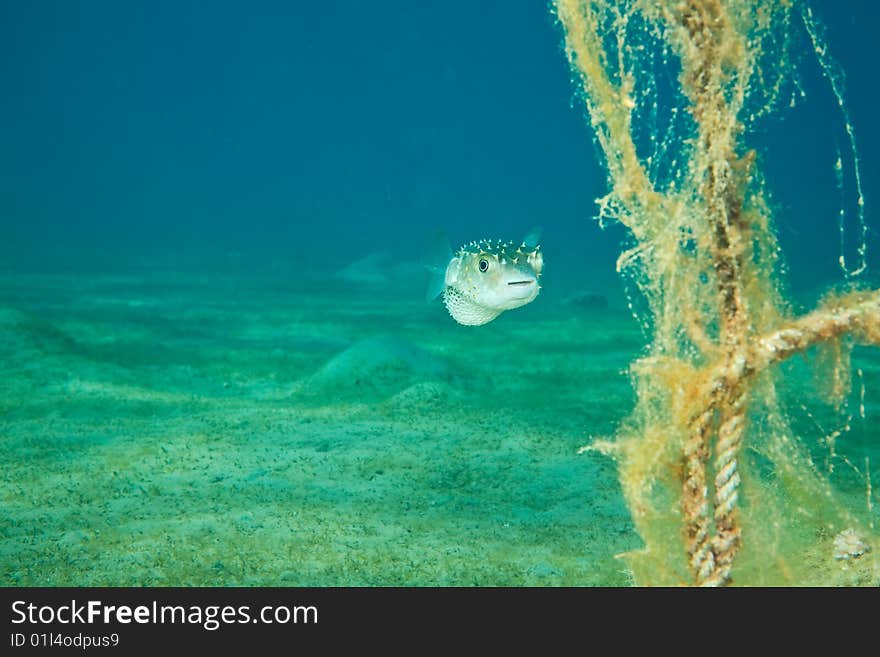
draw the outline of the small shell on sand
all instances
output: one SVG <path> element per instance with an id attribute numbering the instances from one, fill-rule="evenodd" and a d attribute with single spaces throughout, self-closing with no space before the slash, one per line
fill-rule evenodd
<path id="1" fill-rule="evenodd" d="M 848 560 L 855 559 L 870 551 L 871 547 L 854 528 L 849 528 L 839 533 L 834 539 L 833 544 L 833 556 L 835 560 Z"/>

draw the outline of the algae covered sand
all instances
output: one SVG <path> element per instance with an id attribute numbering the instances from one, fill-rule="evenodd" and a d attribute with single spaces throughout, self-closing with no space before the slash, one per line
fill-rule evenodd
<path id="1" fill-rule="evenodd" d="M 4 466 L 0 489 L 0 576 L 4 585 L 430 585 L 627 584 L 626 566 L 614 555 L 639 546 L 609 458 L 575 452 L 592 437 L 610 434 L 631 403 L 626 367 L 643 339 L 627 312 L 565 305 L 549 297 L 478 330 L 457 326 L 439 304 L 429 305 L 410 291 L 365 289 L 336 280 L 289 283 L 282 277 L 163 273 L 123 275 L 5 275 L 0 283 L 0 421 Z"/>
<path id="2" fill-rule="evenodd" d="M 642 351 L 646 337 L 628 312 L 598 294 L 546 292 L 534 303 L 480 328 L 457 326 L 439 303 L 425 304 L 418 290 L 295 276 L 163 272 L 119 275 L 3 275 L 0 281 L 0 432 L 4 465 L 0 482 L 0 583 L 19 585 L 630 585 L 626 562 L 614 556 L 641 547 L 618 484 L 616 463 L 598 452 L 576 453 L 586 443 L 613 435 L 633 405 L 628 366 Z M 877 416 L 873 392 L 880 383 L 880 362 L 872 350 L 856 352 L 855 409 L 864 383 L 867 420 L 849 418 L 850 430 L 837 437 L 832 451 L 824 440 L 845 420 L 809 394 L 810 382 L 823 372 L 804 359 L 787 367 L 792 413 L 805 404 L 813 411 L 794 416 L 814 459 L 854 514 L 866 519 L 865 479 L 852 467 L 880 463 L 870 419 Z M 806 554 L 813 583 L 869 584 L 878 582 L 875 553 L 853 562 L 835 561 L 831 534 L 805 538 L 815 545 Z"/>

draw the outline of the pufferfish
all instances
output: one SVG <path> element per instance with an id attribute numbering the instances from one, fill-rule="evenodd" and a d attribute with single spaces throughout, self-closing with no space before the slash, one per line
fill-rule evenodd
<path id="1" fill-rule="evenodd" d="M 442 299 L 451 316 L 461 325 L 476 326 L 488 323 L 505 311 L 524 306 L 536 298 L 540 290 L 539 280 L 543 267 L 543 257 L 539 246 L 540 229 L 533 229 L 521 243 L 492 240 L 474 241 L 464 245 L 454 254 L 444 237 L 438 255 L 438 264 L 427 266 L 432 275 L 426 296 L 429 301 L 442 294 Z"/>

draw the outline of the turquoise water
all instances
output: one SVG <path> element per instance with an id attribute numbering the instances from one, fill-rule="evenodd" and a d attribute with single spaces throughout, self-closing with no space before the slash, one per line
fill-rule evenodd
<path id="1" fill-rule="evenodd" d="M 45 2 L 0 7 L 0 500 L 0 585 L 628 585 L 633 578 L 618 554 L 641 547 L 611 457 L 579 447 L 613 436 L 634 405 L 629 365 L 646 351 L 650 332 L 632 317 L 643 301 L 615 272 L 619 252 L 631 245 L 622 229 L 594 221 L 607 183 L 561 46 L 562 36 L 545 2 L 336 3 L 187 3 Z M 791 106 L 755 124 L 746 141 L 758 154 L 784 257 L 781 280 L 793 314 L 805 312 L 830 288 L 847 282 L 837 262 L 861 246 L 852 154 L 837 100 L 799 31 L 800 74 Z M 848 402 L 838 409 L 813 394 L 828 372 L 813 352 L 782 366 L 784 407 L 807 452 L 855 518 L 872 529 L 880 520 L 880 443 L 875 432 L 880 366 L 876 350 L 858 348 Z M 533 226 L 542 226 L 545 271 L 538 300 L 479 328 L 459 327 L 439 302 L 425 303 L 422 255 L 426 235 L 444 229 L 455 245 L 478 239 L 520 240 Z M 845 74 L 847 108 L 859 143 L 866 208 L 868 269 L 854 284 L 877 288 L 875 198 L 880 182 L 876 113 L 877 9 L 873 3 L 815 2 L 831 50 Z M 815 583 L 877 584 L 877 562 L 837 563 L 824 536 L 815 537 Z"/>

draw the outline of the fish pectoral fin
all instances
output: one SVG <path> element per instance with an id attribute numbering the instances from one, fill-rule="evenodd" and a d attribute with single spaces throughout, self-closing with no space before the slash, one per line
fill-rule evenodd
<path id="1" fill-rule="evenodd" d="M 527 247 L 532 248 L 537 247 L 539 243 L 542 236 L 543 230 L 542 226 L 535 226 L 527 233 L 523 240 L 523 242 Z"/>
<path id="2" fill-rule="evenodd" d="M 430 302 L 437 298 L 442 292 L 445 286 L 445 268 L 434 266 L 426 266 L 429 276 L 425 297 L 426 301 Z"/>
<path id="3" fill-rule="evenodd" d="M 446 270 L 453 255 L 447 236 L 443 233 L 438 231 L 429 236 L 426 242 L 423 258 L 423 263 L 429 274 L 429 278 L 425 296 L 428 302 L 432 301 L 440 295 L 445 286 Z"/>

